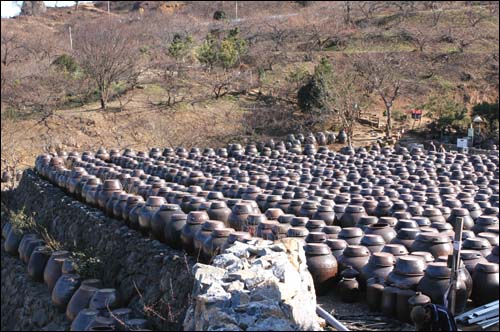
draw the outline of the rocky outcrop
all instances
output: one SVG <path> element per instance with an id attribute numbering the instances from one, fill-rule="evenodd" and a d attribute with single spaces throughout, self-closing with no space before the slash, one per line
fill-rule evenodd
<path id="1" fill-rule="evenodd" d="M 22 6 L 21 9 L 21 15 L 37 16 L 42 14 L 46 12 L 46 7 L 44 3 L 44 1 L 24 1 Z"/>
<path id="2" fill-rule="evenodd" d="M 9 207 L 19 209 L 24 208 L 27 213 L 35 212 L 37 221 L 46 225 L 49 233 L 66 248 L 83 248 L 103 261 L 104 268 L 100 277 L 106 287 L 116 288 L 124 301 L 124 305 L 134 310 L 134 317 L 140 317 L 146 315 L 153 329 L 172 330 L 180 330 L 192 290 L 193 280 L 191 276 L 191 269 L 195 262 L 192 258 L 157 241 L 153 241 L 144 237 L 140 233 L 130 229 L 119 221 L 105 217 L 103 213 L 68 196 L 58 188 L 41 179 L 32 170 L 26 170 L 17 189 L 9 194 L 2 192 L 2 199 Z M 2 291 L 2 308 L 4 305 L 4 295 Z M 2 274 L 2 288 L 5 281 Z"/>
<path id="3" fill-rule="evenodd" d="M 238 242 L 214 258 L 212 266 L 200 264 L 196 264 L 193 269 L 195 283 L 192 296 L 192 301 L 184 321 L 184 330 L 247 331 L 274 331 L 319 330 L 320 326 L 316 312 L 316 297 L 312 278 L 307 269 L 304 251 L 297 240 L 289 238 L 273 245 L 270 241 L 255 241 L 248 243 Z"/>

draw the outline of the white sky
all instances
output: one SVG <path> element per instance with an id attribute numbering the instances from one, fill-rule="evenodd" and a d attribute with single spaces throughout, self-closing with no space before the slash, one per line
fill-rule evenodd
<path id="1" fill-rule="evenodd" d="M 11 17 L 19 15 L 21 6 L 23 1 L 1 1 L 1 16 L 2 18 Z M 73 1 L 44 1 L 45 5 L 48 7 L 54 7 L 56 2 L 58 7 L 72 6 L 76 3 Z M 89 1 L 81 1 L 84 2 L 91 2 Z"/>

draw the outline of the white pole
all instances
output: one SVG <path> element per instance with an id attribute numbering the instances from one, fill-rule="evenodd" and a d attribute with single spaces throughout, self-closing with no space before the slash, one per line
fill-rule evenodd
<path id="1" fill-rule="evenodd" d="M 235 5 L 236 19 L 238 19 L 238 1 L 235 1 Z"/>
<path id="2" fill-rule="evenodd" d="M 72 39 L 71 26 L 69 26 L 69 30 L 70 46 L 71 50 L 73 50 L 73 43 Z"/>
<path id="3" fill-rule="evenodd" d="M 110 1 L 107 1 L 107 3 L 108 15 L 110 15 Z"/>

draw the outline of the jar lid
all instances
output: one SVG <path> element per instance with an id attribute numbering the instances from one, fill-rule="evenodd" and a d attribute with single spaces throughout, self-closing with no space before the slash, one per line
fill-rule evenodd
<path id="1" fill-rule="evenodd" d="M 487 273 L 499 273 L 499 265 L 495 263 L 487 262 L 481 262 L 476 265 L 476 270 L 479 271 Z"/>
<path id="2" fill-rule="evenodd" d="M 364 207 L 360 205 L 348 205 L 345 209 L 345 213 L 364 213 L 365 211 Z"/>
<path id="3" fill-rule="evenodd" d="M 363 232 L 360 228 L 356 227 L 345 227 L 344 229 L 343 227 L 339 234 L 339 238 L 350 238 L 359 237 L 363 236 L 364 233 Z"/>
<path id="4" fill-rule="evenodd" d="M 227 228 L 221 227 L 223 228 L 217 228 L 212 231 L 212 236 L 215 237 L 219 238 L 223 237 L 227 237 L 232 233 L 236 231 L 232 228 Z"/>
<path id="5" fill-rule="evenodd" d="M 324 232 L 326 234 L 338 234 L 342 230 L 340 226 L 327 225 L 322 228 L 322 232 Z"/>
<path id="6" fill-rule="evenodd" d="M 328 239 L 327 238 L 326 243 L 331 249 L 332 250 L 342 250 L 346 248 L 348 244 L 347 243 L 345 240 L 339 239 Z"/>
<path id="7" fill-rule="evenodd" d="M 386 267 L 392 266 L 395 264 L 395 260 L 394 256 L 390 253 L 384 252 L 377 252 L 372 255 L 369 262 L 377 266 Z"/>
<path id="8" fill-rule="evenodd" d="M 431 303 L 431 298 L 425 295 L 420 292 L 416 292 L 416 294 L 408 299 L 408 302 L 412 307 L 424 305 L 430 303 Z"/>
<path id="9" fill-rule="evenodd" d="M 309 243 L 304 246 L 304 250 L 307 256 L 308 255 L 327 255 L 331 254 L 330 248 L 325 244 L 323 243 Z"/>
<path id="10" fill-rule="evenodd" d="M 397 259 L 394 271 L 401 275 L 416 276 L 423 275 L 425 267 L 424 260 L 418 257 L 408 255 L 406 256 L 402 256 Z"/>
<path id="11" fill-rule="evenodd" d="M 355 257 L 365 257 L 370 255 L 370 253 L 368 249 L 366 247 L 358 245 L 348 245 L 343 252 L 344 256 Z"/>
<path id="12" fill-rule="evenodd" d="M 368 246 L 383 245 L 385 244 L 385 240 L 384 239 L 381 235 L 375 234 L 365 234 L 361 240 L 361 245 Z"/>
<path id="13" fill-rule="evenodd" d="M 446 262 L 432 262 L 427 265 L 426 271 L 425 269 L 425 274 L 431 277 L 441 279 L 447 279 L 451 277 L 451 269 L 448 267 Z"/>

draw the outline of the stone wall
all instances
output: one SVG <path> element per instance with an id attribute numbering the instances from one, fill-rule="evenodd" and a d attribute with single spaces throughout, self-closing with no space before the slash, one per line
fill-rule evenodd
<path id="1" fill-rule="evenodd" d="M 174 250 L 159 242 L 145 238 L 139 233 L 126 227 L 122 222 L 105 217 L 102 212 L 79 202 L 48 182 L 42 180 L 31 170 L 26 170 L 16 190 L 9 193 L 2 193 L 2 201 L 6 202 L 10 208 L 25 208 L 26 213 L 35 212 L 37 221 L 47 225 L 49 233 L 66 247 L 84 248 L 103 261 L 104 269 L 101 278 L 105 286 L 118 289 L 125 302 L 125 306 L 133 309 L 136 316 L 147 314 L 152 329 L 171 330 L 178 330 L 182 328 L 182 324 L 192 290 L 193 281 L 191 270 L 195 261 L 181 251 Z M 2 313 L 9 300 L 4 300 L 3 288 L 5 283 L 2 263 Z M 10 329 L 21 330 L 21 321 Z M 15 300 L 18 304 L 23 302 L 23 294 Z M 19 283 L 11 286 L 23 288 Z"/>

